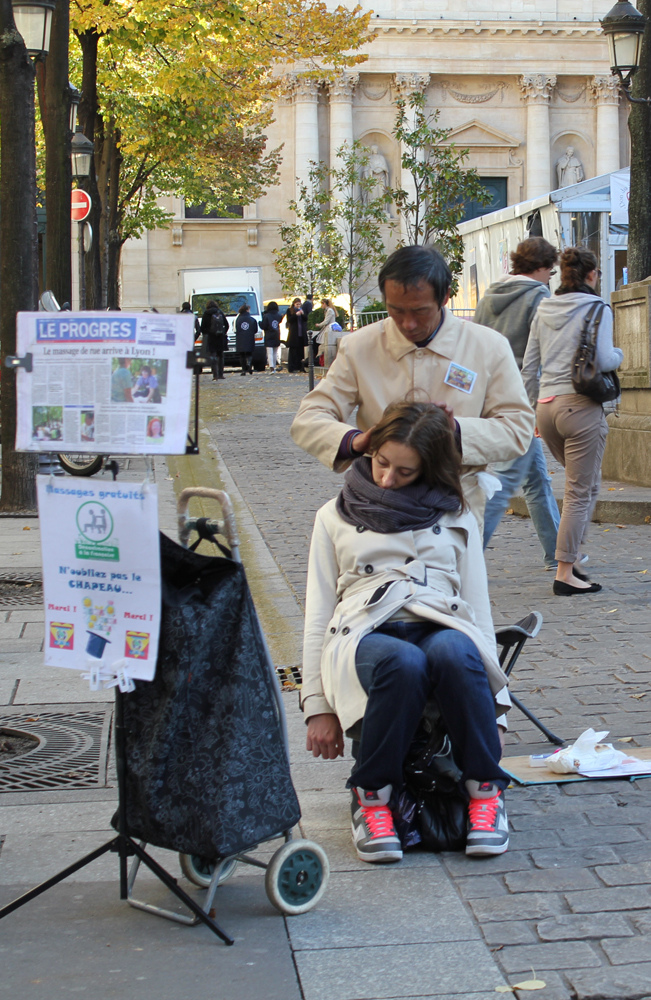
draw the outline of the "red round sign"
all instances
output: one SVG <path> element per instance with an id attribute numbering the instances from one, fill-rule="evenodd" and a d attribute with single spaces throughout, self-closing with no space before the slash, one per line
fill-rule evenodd
<path id="1" fill-rule="evenodd" d="M 71 220 L 79 222 L 84 221 L 90 213 L 92 203 L 89 195 L 84 191 L 80 189 L 76 189 L 72 191 L 71 200 Z"/>

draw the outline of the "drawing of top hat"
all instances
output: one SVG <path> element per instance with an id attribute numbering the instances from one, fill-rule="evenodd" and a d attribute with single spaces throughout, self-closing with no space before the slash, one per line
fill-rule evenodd
<path id="1" fill-rule="evenodd" d="M 104 637 L 94 632 L 88 631 L 87 633 L 89 637 L 87 643 L 86 650 L 87 654 L 96 658 L 101 659 L 103 655 L 105 647 L 110 641 Z"/>

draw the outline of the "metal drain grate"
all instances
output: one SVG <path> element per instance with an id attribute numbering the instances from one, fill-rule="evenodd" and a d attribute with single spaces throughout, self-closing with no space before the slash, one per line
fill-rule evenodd
<path id="1" fill-rule="evenodd" d="M 43 604 L 43 591 L 40 583 L 17 583 L 0 579 L 0 608 L 34 606 Z"/>
<path id="2" fill-rule="evenodd" d="M 105 787 L 112 706 L 93 705 L 71 712 L 53 711 L 51 706 L 46 709 L 23 707 L 19 710 L 0 708 L 0 727 L 27 733 L 39 739 L 39 746 L 28 753 L 0 763 L 0 792 L 16 792 Z"/>

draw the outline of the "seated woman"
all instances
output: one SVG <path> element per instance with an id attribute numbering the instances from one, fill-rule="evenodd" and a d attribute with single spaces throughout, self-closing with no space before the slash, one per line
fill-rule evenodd
<path id="1" fill-rule="evenodd" d="M 505 677 L 499 665 L 490 610 L 482 544 L 475 518 L 465 505 L 459 479 L 461 461 L 448 413 L 434 404 L 402 402 L 389 406 L 371 434 L 370 457 L 359 457 L 347 471 L 343 491 L 317 512 L 309 557 L 303 667 L 302 705 L 307 724 L 307 750 L 328 760 L 343 755 L 343 733 L 363 718 L 358 756 L 347 785 L 352 791 L 352 832 L 357 855 L 366 862 L 400 861 L 402 852 L 389 807 L 392 792 L 398 793 L 403 783 L 403 763 L 428 700 L 437 704 L 469 797 L 467 855 L 499 855 L 508 849 L 508 826 L 503 793 L 509 778 L 500 768 L 501 744 L 497 721 L 510 704 Z"/>

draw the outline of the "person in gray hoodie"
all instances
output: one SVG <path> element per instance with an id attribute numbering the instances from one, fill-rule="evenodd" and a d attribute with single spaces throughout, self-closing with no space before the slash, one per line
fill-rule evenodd
<path id="1" fill-rule="evenodd" d="M 573 360 L 579 344 L 586 314 L 594 304 L 600 276 L 595 255 L 585 247 L 570 247 L 561 254 L 561 284 L 554 297 L 541 303 L 534 319 L 523 363 L 522 374 L 531 403 L 536 407 L 537 428 L 556 459 L 564 466 L 566 473 L 563 509 L 557 540 L 556 554 L 558 565 L 552 592 L 558 596 L 572 596 L 598 592 L 602 588 L 577 571 L 576 562 L 585 539 L 600 487 L 601 465 L 608 429 L 602 404 L 576 392 L 572 383 Z M 606 305 L 599 320 L 596 357 L 598 370 L 604 372 L 618 368 L 623 359 L 623 352 L 612 344 L 612 310 Z"/>
<path id="2" fill-rule="evenodd" d="M 511 273 L 492 283 L 478 304 L 475 314 L 475 322 L 488 326 L 502 333 L 509 342 L 519 368 L 521 368 L 532 322 L 541 301 L 550 296 L 549 283 L 558 254 L 555 248 L 543 237 L 532 237 L 520 243 L 511 255 Z M 513 495 L 522 487 L 532 522 L 543 550 L 545 567 L 550 570 L 556 570 L 555 548 L 560 516 L 552 488 L 540 439 L 534 436 L 527 453 L 508 463 L 503 463 L 491 469 L 499 479 L 502 487 L 486 503 L 483 544 L 487 546 Z"/>

